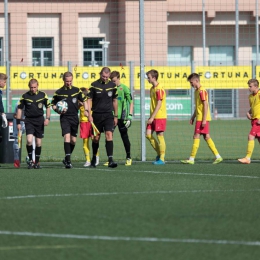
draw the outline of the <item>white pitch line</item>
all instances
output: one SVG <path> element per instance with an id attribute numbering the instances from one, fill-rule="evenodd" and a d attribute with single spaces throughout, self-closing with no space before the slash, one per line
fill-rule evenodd
<path id="1" fill-rule="evenodd" d="M 131 170 L 131 174 L 133 172 L 139 173 L 143 173 L 160 174 L 167 174 L 180 175 L 184 175 L 201 176 L 205 176 L 212 177 L 210 176 L 217 177 L 226 177 L 241 178 L 258 179 L 260 178 L 260 176 L 252 176 L 242 175 L 220 174 L 213 174 L 195 173 L 175 172 L 171 172 L 153 171 L 143 171 Z M 104 172 L 105 171 L 110 172 L 114 170 L 112 169 L 100 169 L 94 168 L 96 169 L 90 168 L 93 169 L 95 171 L 100 171 Z M 84 168 L 73 168 L 73 169 L 77 170 L 81 170 Z M 87 168 L 84 170 L 88 171 L 89 169 Z M 116 171 L 115 169 L 114 171 Z"/>
<path id="2" fill-rule="evenodd" d="M 183 239 L 167 238 L 145 237 L 127 237 L 105 236 L 91 236 L 87 235 L 65 234 L 54 234 L 42 233 L 24 232 L 2 231 L 0 231 L 0 235 L 4 235 L 25 236 L 39 237 L 62 238 L 72 239 L 95 240 L 118 241 L 131 241 L 146 242 L 179 243 L 186 243 L 209 244 L 233 245 L 260 246 L 260 241 L 240 241 L 224 240 L 220 240 L 192 239 Z"/>
<path id="3" fill-rule="evenodd" d="M 204 193 L 225 192 L 260 192 L 260 189 L 254 189 L 250 190 L 191 190 L 161 191 L 157 191 L 129 192 L 108 192 L 94 193 L 90 193 L 62 194 L 46 194 L 34 195 L 14 196 L 0 197 L 0 200 L 6 200 L 21 199 L 36 198 L 57 197 L 65 197 L 86 196 L 104 196 L 125 195 L 131 195 L 152 194 L 162 194 L 191 193 Z"/>

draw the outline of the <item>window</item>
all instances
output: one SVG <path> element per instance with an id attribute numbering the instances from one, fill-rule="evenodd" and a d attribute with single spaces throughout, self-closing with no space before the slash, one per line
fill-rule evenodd
<path id="1" fill-rule="evenodd" d="M 168 49 L 168 65 L 181 66 L 189 66 L 191 65 L 192 57 L 192 48 L 188 46 L 180 47 L 182 46 L 178 46 L 172 47 L 174 46 L 169 46 Z"/>
<path id="2" fill-rule="evenodd" d="M 86 66 L 102 66 L 103 60 L 103 52 L 102 45 L 98 42 L 104 40 L 103 38 L 84 38 L 83 41 L 83 65 Z"/>
<path id="3" fill-rule="evenodd" d="M 209 65 L 214 66 L 221 66 L 234 65 L 235 61 L 235 53 L 234 46 L 210 46 L 209 49 Z"/>
<path id="4" fill-rule="evenodd" d="M 32 65 L 35 66 L 53 66 L 53 38 L 32 38 Z"/>
<path id="5" fill-rule="evenodd" d="M 2 44 L 2 40 L 4 39 L 0 38 L 0 66 L 3 66 L 3 55 Z"/>
<path id="6" fill-rule="evenodd" d="M 252 46 L 252 60 L 256 62 L 256 46 Z M 257 64 L 258 62 L 257 66 L 260 62 L 260 45 L 258 48 L 259 57 L 258 55 L 258 61 Z"/>

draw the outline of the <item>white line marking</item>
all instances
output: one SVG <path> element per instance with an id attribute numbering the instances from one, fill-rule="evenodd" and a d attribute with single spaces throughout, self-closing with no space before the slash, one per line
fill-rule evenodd
<path id="1" fill-rule="evenodd" d="M 73 239 L 96 240 L 119 241 L 128 241 L 151 242 L 156 242 L 179 243 L 187 243 L 210 244 L 236 245 L 255 246 L 260 246 L 260 241 L 243 241 L 221 240 L 217 240 L 195 239 L 181 239 L 167 238 L 145 237 L 125 237 L 103 236 L 90 236 L 86 235 L 66 234 L 53 234 L 43 233 L 23 232 L 1 231 L 0 232 L 1 235 L 8 235 L 25 236 L 40 237 L 63 238 Z"/>
<path id="2" fill-rule="evenodd" d="M 195 190 L 165 191 L 158 191 L 130 192 L 108 192 L 94 193 L 90 193 L 62 194 L 46 194 L 34 195 L 14 196 L 0 197 L 0 200 L 6 200 L 21 199 L 34 198 L 55 197 L 65 197 L 86 196 L 102 196 L 123 195 L 131 195 L 152 194 L 163 194 L 184 193 L 204 193 L 225 192 L 259 192 L 260 190 L 260 189 L 254 189 L 252 190 Z"/>
<path id="3" fill-rule="evenodd" d="M 260 177 L 260 176 L 250 176 L 238 175 L 234 175 L 228 174 L 230 175 L 224 174 L 212 174 L 196 173 L 192 173 L 178 172 L 174 172 L 150 171 L 143 171 L 131 170 L 131 174 L 133 172 L 139 173 L 143 173 L 160 174 L 165 174 L 182 175 L 187 175 L 202 176 L 206 176 L 223 177 L 229 177 L 240 178 L 244 178 L 259 179 Z M 95 169 L 91 168 L 95 171 L 105 171 L 109 172 L 113 171 L 117 171 L 118 170 L 108 169 Z M 82 168 L 74 168 L 72 169 L 78 170 L 82 170 Z M 89 170 L 87 167 L 86 170 Z"/>

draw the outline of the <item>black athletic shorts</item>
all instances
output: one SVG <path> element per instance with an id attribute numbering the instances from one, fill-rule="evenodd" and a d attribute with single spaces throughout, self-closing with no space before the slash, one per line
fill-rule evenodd
<path id="1" fill-rule="evenodd" d="M 72 136 L 77 137 L 78 132 L 78 128 L 79 122 L 78 115 L 74 116 L 67 116 L 61 115 L 60 118 L 60 123 L 62 131 L 62 136 L 64 136 L 66 134 L 70 134 Z"/>
<path id="2" fill-rule="evenodd" d="M 26 117 L 25 120 L 26 135 L 32 134 L 33 135 L 37 138 L 41 138 L 40 139 L 44 137 L 44 117 L 42 116 L 40 117 L 34 118 L 30 118 Z"/>
<path id="3" fill-rule="evenodd" d="M 103 132 L 109 131 L 113 132 L 114 130 L 114 117 L 112 112 L 106 113 L 99 113 L 93 112 L 92 117 L 93 117 L 93 121 L 95 125 L 101 134 Z"/>

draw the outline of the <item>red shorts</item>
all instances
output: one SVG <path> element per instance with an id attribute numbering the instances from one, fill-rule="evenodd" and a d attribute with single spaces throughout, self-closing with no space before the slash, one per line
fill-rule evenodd
<path id="1" fill-rule="evenodd" d="M 80 122 L 80 138 L 86 139 L 87 138 L 92 137 L 93 133 L 92 135 L 92 127 L 90 122 Z"/>
<path id="2" fill-rule="evenodd" d="M 167 120 L 165 119 L 154 119 L 152 123 L 153 124 L 147 124 L 147 128 L 145 129 L 157 132 L 164 132 L 166 129 L 166 124 Z"/>
<path id="3" fill-rule="evenodd" d="M 195 130 L 194 129 L 194 134 L 209 134 L 209 121 L 206 121 L 206 123 L 205 127 L 202 127 L 202 121 L 196 121 Z"/>
<path id="4" fill-rule="evenodd" d="M 251 130 L 249 134 L 256 137 L 260 137 L 260 124 L 257 124 L 258 119 L 253 119 L 252 121 L 251 119 L 251 123 L 252 127 Z"/>

